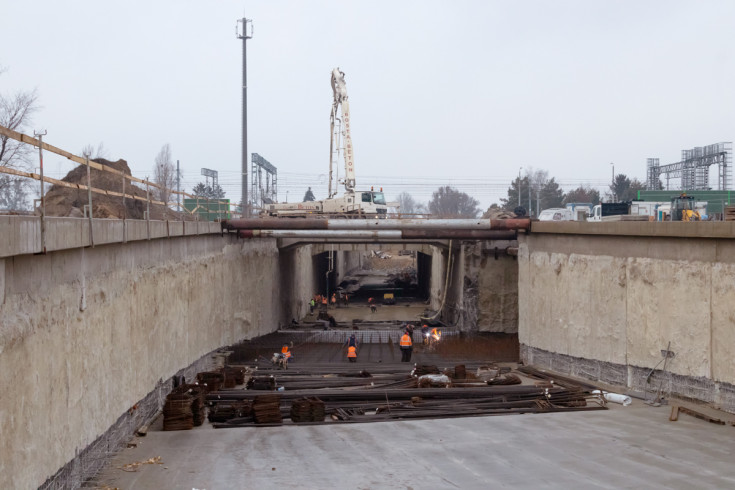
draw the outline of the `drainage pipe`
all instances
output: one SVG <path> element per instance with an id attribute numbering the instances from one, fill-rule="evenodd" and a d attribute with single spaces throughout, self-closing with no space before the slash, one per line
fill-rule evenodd
<path id="1" fill-rule="evenodd" d="M 501 220 L 479 219 L 342 219 L 294 218 L 242 218 L 222 221 L 222 228 L 228 230 L 265 229 L 338 230 L 482 230 L 530 230 L 530 219 L 507 219 Z"/>

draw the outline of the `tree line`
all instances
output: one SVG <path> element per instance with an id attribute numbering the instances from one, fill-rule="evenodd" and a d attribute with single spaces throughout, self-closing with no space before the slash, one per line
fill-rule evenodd
<path id="1" fill-rule="evenodd" d="M 494 203 L 481 215 L 487 217 L 501 211 L 529 216 L 536 216 L 544 209 L 562 207 L 569 203 L 587 203 L 598 204 L 604 199 L 608 201 L 631 201 L 638 198 L 638 191 L 646 189 L 646 184 L 635 178 L 630 178 L 624 174 L 617 174 L 612 184 L 608 185 L 608 190 L 603 197 L 598 190 L 587 184 L 583 184 L 565 193 L 559 183 L 544 170 L 530 170 L 523 178 L 513 180 L 507 190 L 507 196 L 500 199 L 500 203 Z M 399 204 L 399 212 L 405 214 L 428 215 L 441 218 L 476 218 L 481 212 L 478 201 L 469 195 L 450 186 L 442 186 L 432 193 L 432 198 L 425 204 L 417 201 L 407 192 L 400 193 L 395 199 Z"/>

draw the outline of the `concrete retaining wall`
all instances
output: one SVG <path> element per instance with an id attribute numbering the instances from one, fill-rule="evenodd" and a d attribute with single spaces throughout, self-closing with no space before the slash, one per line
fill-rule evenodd
<path id="1" fill-rule="evenodd" d="M 487 241 L 463 241 L 454 245 L 449 289 L 442 318 L 446 322 L 457 327 L 463 331 L 474 331 L 498 333 L 516 333 L 518 322 L 518 268 L 516 258 L 505 254 L 506 247 L 518 245 L 515 241 L 497 240 Z M 441 249 L 437 248 L 432 261 L 432 307 L 440 301 L 446 273 L 446 249 L 441 256 Z M 437 264 L 437 258 L 441 268 Z"/>
<path id="2" fill-rule="evenodd" d="M 177 221 L 157 221 L 96 219 L 92 220 L 92 235 L 89 231 L 90 219 L 80 218 L 70 218 L 50 217 L 45 219 L 46 227 L 45 239 L 47 252 L 97 245 L 171 237 L 221 233 L 221 227 L 219 223 L 200 221 L 181 222 Z M 42 253 L 41 226 L 41 218 L 34 216 L 0 216 L 0 228 L 3 232 L 0 238 L 0 257 L 9 257 L 26 254 Z"/>
<path id="3" fill-rule="evenodd" d="M 36 488 L 113 427 L 118 427 L 137 411 L 136 405 L 161 390 L 163 381 L 223 346 L 275 330 L 285 298 L 276 295 L 280 255 L 273 240 L 241 241 L 215 234 L 104 245 L 93 248 L 73 248 L 74 241 L 84 244 L 86 220 L 60 219 L 54 226 L 63 227 L 67 242 L 57 236 L 46 245 L 59 250 L 43 255 L 12 255 L 12 251 L 38 252 L 33 219 L 12 217 L 0 223 L 3 257 L 0 261 L 0 371 L 3 375 L 0 390 L 0 488 Z M 146 222 L 127 222 L 128 238 L 149 234 Z M 157 236 L 173 231 L 165 222 L 150 227 Z M 113 236 L 122 229 L 117 221 L 97 236 Z M 66 487 L 63 481 L 55 486 Z"/>
<path id="4" fill-rule="evenodd" d="M 729 411 L 735 411 L 735 401 L 728 387 L 735 384 L 735 364 L 731 361 L 735 355 L 735 239 L 714 237 L 726 236 L 727 229 L 706 228 L 713 238 L 691 238 L 686 223 L 681 224 L 682 236 L 676 236 L 674 227 L 655 228 L 660 223 L 635 224 L 632 235 L 604 235 L 600 226 L 595 227 L 595 234 L 583 235 L 579 226 L 575 230 L 557 229 L 558 233 L 533 233 L 522 240 L 519 255 L 519 339 L 526 352 L 536 352 L 534 363 L 539 357 L 539 352 L 562 357 L 570 362 L 597 363 L 625 373 L 624 384 L 631 388 L 640 387 L 646 380 L 641 380 L 662 358 L 661 352 L 671 341 L 671 350 L 677 355 L 666 367 L 671 374 L 667 385 L 675 393 L 717 403 Z M 718 398 L 714 393 L 716 387 L 727 395 Z M 621 223 L 615 223 L 615 233 L 621 233 Z M 663 237 L 652 235 L 666 233 Z"/>

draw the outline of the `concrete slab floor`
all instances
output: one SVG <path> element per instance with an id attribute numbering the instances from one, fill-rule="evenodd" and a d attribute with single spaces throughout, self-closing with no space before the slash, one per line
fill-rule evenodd
<path id="1" fill-rule="evenodd" d="M 454 488 L 470 489 L 505 488 L 735 488 L 735 427 L 714 425 L 682 414 L 677 422 L 668 422 L 670 406 L 650 407 L 637 400 L 629 408 L 611 404 L 609 411 L 517 415 L 380 423 L 254 428 L 214 429 L 208 424 L 190 431 L 166 432 L 154 429 L 146 437 L 134 439 L 138 447 L 122 450 L 97 478 L 97 486 L 125 489 L 258 489 L 262 488 L 419 489 Z M 162 464 L 142 464 L 135 473 L 118 469 L 123 465 L 160 456 Z"/>

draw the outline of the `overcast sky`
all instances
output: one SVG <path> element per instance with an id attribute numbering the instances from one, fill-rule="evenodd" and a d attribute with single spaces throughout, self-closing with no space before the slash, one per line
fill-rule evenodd
<path id="1" fill-rule="evenodd" d="M 731 1 L 347 1 L 144 1 L 104 2 L 91 0 L 16 2 L 5 0 L 2 9 L 0 64 L 8 70 L 0 78 L 0 92 L 38 88 L 41 107 L 33 127 L 48 129 L 47 142 L 77 154 L 84 145 L 103 142 L 111 159 L 124 158 L 138 177 L 152 176 L 153 160 L 163 144 L 170 142 L 174 157 L 181 161 L 187 191 L 201 180 L 200 168 L 217 169 L 228 198 L 240 199 L 242 42 L 234 37 L 237 18 L 253 18 L 254 38 L 248 41 L 249 151 L 259 153 L 279 169 L 279 199 L 300 200 L 310 184 L 319 199 L 326 194 L 329 150 L 330 71 L 339 66 L 345 73 L 350 101 L 358 187 L 382 185 L 389 199 L 405 189 L 424 202 L 439 185 L 452 184 L 478 198 L 484 208 L 501 197 L 521 168 L 546 169 L 568 189 L 584 182 L 601 187 L 610 181 L 612 170 L 645 180 L 646 157 L 659 157 L 662 164 L 678 161 L 682 149 L 735 139 L 735 34 L 735 2 Z M 46 161 L 52 176 L 62 176 L 73 167 L 62 157 L 50 156 Z"/>

